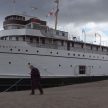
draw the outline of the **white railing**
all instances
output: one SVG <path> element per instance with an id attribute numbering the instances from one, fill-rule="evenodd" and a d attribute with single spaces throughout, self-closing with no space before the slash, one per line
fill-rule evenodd
<path id="1" fill-rule="evenodd" d="M 53 49 L 64 50 L 68 51 L 66 50 L 71 51 L 77 52 L 88 53 L 101 54 L 108 55 L 108 51 L 104 51 L 93 49 L 92 50 L 87 48 L 73 47 L 68 48 L 71 50 L 69 50 L 67 49 L 67 45 L 64 46 L 55 44 L 49 44 L 45 43 L 45 44 L 33 42 L 27 41 L 25 41 L 21 40 L 23 41 L 9 40 L 1 40 L 5 45 L 6 43 L 4 42 L 9 42 L 10 45 L 13 45 L 13 42 L 17 43 L 17 45 L 21 46 L 26 44 L 23 43 L 26 43 L 31 46 L 33 47 L 46 48 Z"/>
<path id="2" fill-rule="evenodd" d="M 55 49 L 62 50 L 67 50 L 67 46 L 63 46 L 54 44 L 45 44 L 37 43 L 33 43 L 27 42 L 30 46 L 34 47 L 45 48 Z M 99 51 L 98 49 L 98 51 L 91 49 L 93 50 L 89 49 L 85 48 L 86 49 L 82 48 L 77 47 L 79 48 L 71 47 L 70 46 L 70 50 L 67 51 L 81 52 L 86 53 L 100 54 L 108 55 L 108 52 L 106 51 L 107 52 L 103 51 Z"/>

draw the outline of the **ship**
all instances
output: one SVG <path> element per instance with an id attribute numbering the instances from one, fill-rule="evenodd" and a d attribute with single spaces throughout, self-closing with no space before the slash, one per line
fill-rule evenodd
<path id="1" fill-rule="evenodd" d="M 63 31 L 57 29 L 57 15 L 56 18 L 55 29 L 51 28 L 47 25 L 47 22 L 40 19 L 36 17 L 34 17 L 27 19 L 22 15 L 8 15 L 10 16 L 6 16 L 4 20 L 3 25 L 4 30 L 0 30 L 0 84 L 1 88 L 4 87 L 6 88 L 14 85 L 14 86 L 19 83 L 20 86 L 24 85 L 22 84 L 28 85 L 30 80 L 30 76 L 29 74 L 30 70 L 28 67 L 28 63 L 29 63 L 38 68 L 40 72 L 41 76 L 43 80 L 43 83 L 47 85 L 52 83 L 56 85 L 57 85 L 59 81 L 60 84 L 74 82 L 83 82 L 88 80 L 92 81 L 95 79 L 107 78 L 108 76 L 108 47 L 80 41 L 73 39 L 74 40 L 70 40 L 68 37 L 68 32 Z M 57 5 L 57 12 L 55 13 L 58 13 L 58 2 Z"/>

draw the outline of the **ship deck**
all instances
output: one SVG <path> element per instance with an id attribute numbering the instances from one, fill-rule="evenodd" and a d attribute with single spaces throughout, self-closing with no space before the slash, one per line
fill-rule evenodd
<path id="1" fill-rule="evenodd" d="M 29 95 L 30 91 L 22 91 L 8 92 L 4 92 L 0 93 L 0 108 L 35 108 L 107 108 L 108 106 L 108 80 L 103 80 L 105 81 L 100 81 L 88 83 L 72 85 L 59 87 L 49 88 L 44 89 L 45 94 L 43 95 L 39 95 L 39 93 L 36 89 L 36 94 L 34 95 Z"/>

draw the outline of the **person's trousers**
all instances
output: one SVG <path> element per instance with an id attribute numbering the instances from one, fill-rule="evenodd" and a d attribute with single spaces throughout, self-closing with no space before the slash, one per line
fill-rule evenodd
<path id="1" fill-rule="evenodd" d="M 35 94 L 35 89 L 38 89 L 40 92 L 40 94 L 43 94 L 43 90 L 41 85 L 40 82 L 36 83 L 32 82 L 31 88 L 32 92 L 32 94 Z"/>

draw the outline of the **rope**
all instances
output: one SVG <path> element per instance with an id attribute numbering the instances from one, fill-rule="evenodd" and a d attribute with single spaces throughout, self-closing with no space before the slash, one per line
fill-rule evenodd
<path id="1" fill-rule="evenodd" d="M 10 87 L 3 91 L 3 92 L 7 92 L 8 91 L 18 84 L 19 82 L 23 80 L 24 79 L 19 79 L 16 83 L 10 86 Z"/>

